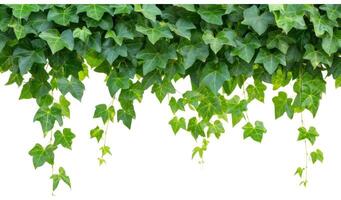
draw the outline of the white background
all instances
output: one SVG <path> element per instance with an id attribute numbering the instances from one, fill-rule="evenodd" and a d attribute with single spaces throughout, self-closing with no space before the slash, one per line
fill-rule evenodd
<path id="1" fill-rule="evenodd" d="M 33 116 L 37 108 L 33 100 L 17 100 L 20 92 L 16 85 L 4 86 L 8 76 L 3 73 L 0 77 L 0 136 L 0 199 L 33 199 L 38 200 L 57 199 L 110 199 L 129 200 L 144 199 L 153 200 L 194 199 L 198 200 L 205 199 L 260 199 L 264 200 L 281 199 L 341 199 L 340 185 L 341 175 L 341 135 L 340 131 L 341 91 L 334 89 L 334 80 L 328 80 L 327 94 L 323 97 L 317 117 L 313 120 L 309 112 L 304 114 L 305 125 L 314 125 L 321 134 L 314 146 L 323 150 L 325 158 L 324 164 L 310 165 L 308 188 L 298 187 L 299 179 L 293 175 L 296 167 L 304 165 L 304 142 L 297 142 L 297 129 L 300 124 L 298 115 L 291 121 L 286 116 L 274 121 L 272 97 L 275 93 L 268 87 L 265 104 L 254 102 L 249 105 L 249 116 L 251 120 L 263 120 L 268 131 L 261 145 L 249 139 L 243 141 L 241 126 L 245 124 L 243 120 L 235 129 L 225 123 L 226 133 L 218 140 L 212 138 L 205 156 L 205 164 L 201 165 L 195 160 L 191 160 L 191 152 L 196 143 L 187 132 L 181 131 L 175 137 L 168 123 L 172 116 L 167 99 L 161 104 L 151 92 L 146 90 L 142 104 L 136 104 L 137 119 L 133 123 L 130 131 L 120 123 L 111 124 L 109 128 L 108 143 L 111 147 L 112 156 L 108 157 L 106 165 L 99 167 L 97 160 L 99 146 L 94 139 L 89 140 L 89 130 L 102 122 L 92 119 L 95 105 L 110 102 L 103 75 L 92 73 L 85 83 L 86 89 L 81 103 L 71 98 L 71 119 L 65 121 L 65 127 L 70 127 L 76 135 L 72 151 L 61 148 L 56 151 L 56 167 L 63 165 L 72 181 L 72 191 L 61 183 L 54 196 L 50 196 L 52 184 L 49 178 L 52 169 L 47 165 L 35 170 L 28 152 L 36 142 L 48 143 L 43 139 L 39 123 L 32 123 Z M 176 84 L 177 90 L 184 91 L 189 87 L 188 80 Z"/>

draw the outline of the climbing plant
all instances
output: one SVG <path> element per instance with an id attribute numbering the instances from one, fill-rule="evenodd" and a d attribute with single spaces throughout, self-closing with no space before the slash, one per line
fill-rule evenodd
<path id="1" fill-rule="evenodd" d="M 168 122 L 176 135 L 182 129 L 182 134 L 189 133 L 202 144 L 193 149 L 192 158 L 198 157 L 201 161 L 212 137 L 219 138 L 225 131 L 225 124 L 230 123 L 234 126 L 241 123 L 244 138 L 253 140 L 260 143 L 265 135 L 272 131 L 266 129 L 266 124 L 256 119 L 251 119 L 247 116 L 248 104 L 254 101 L 264 102 L 266 86 L 270 84 L 278 94 L 272 98 L 276 119 L 285 116 L 291 119 L 297 114 L 301 116 L 302 126 L 298 127 L 297 140 L 305 144 L 305 161 L 296 171 L 304 187 L 307 183 L 308 165 L 323 161 L 323 152 L 314 145 L 319 133 L 315 127 L 304 124 L 302 112 L 306 110 L 316 117 L 321 98 L 326 91 L 325 78 L 331 75 L 335 80 L 335 87 L 341 86 L 341 29 L 341 5 L 336 5 L 32 5 L 0 5 L 0 72 L 9 74 L 7 85 L 16 84 L 21 88 L 20 99 L 35 99 L 39 108 L 32 118 L 42 126 L 42 137 L 47 138 L 44 144 L 35 144 L 29 152 L 33 160 L 33 166 L 37 168 L 51 164 L 53 191 L 61 181 L 71 187 L 71 181 L 65 169 L 54 162 L 55 150 L 59 148 L 72 149 L 72 142 L 76 135 L 71 129 L 63 126 L 63 121 L 70 117 L 70 97 L 81 101 L 85 87 L 82 81 L 87 78 L 89 70 L 106 75 L 105 83 L 113 100 L 108 104 L 101 102 L 94 109 L 94 115 L 88 117 L 99 118 L 98 125 L 88 132 L 91 137 L 100 144 L 98 161 L 102 165 L 111 153 L 106 141 L 109 124 L 118 121 L 130 129 L 136 116 L 134 104 L 142 101 L 144 93 L 149 88 L 161 103 L 168 98 L 170 110 L 175 116 Z M 190 77 L 191 89 L 182 93 L 176 89 L 176 81 Z M 293 82 L 293 95 L 287 94 L 283 87 Z M 181 112 L 194 111 L 190 118 L 182 117 Z M 240 88 L 244 93 L 237 96 L 235 88 Z M 308 145 L 312 145 L 313 151 L 306 150 Z"/>

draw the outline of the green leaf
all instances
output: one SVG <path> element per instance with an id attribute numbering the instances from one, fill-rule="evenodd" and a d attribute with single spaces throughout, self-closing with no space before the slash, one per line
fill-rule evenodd
<path id="1" fill-rule="evenodd" d="M 207 134 L 209 138 L 210 134 L 214 134 L 217 139 L 219 139 L 221 135 L 222 134 L 226 131 L 225 130 L 223 126 L 223 125 L 220 120 L 215 120 L 213 124 L 209 124 L 208 127 L 208 129 Z"/>
<path id="2" fill-rule="evenodd" d="M 235 47 L 237 46 L 236 41 L 237 35 L 233 30 L 225 29 L 222 31 L 220 31 L 215 37 L 211 30 L 206 30 L 203 35 L 202 38 L 205 43 L 205 44 L 209 44 L 214 53 L 217 54 L 219 50 L 224 46 L 222 45 L 227 45 Z"/>
<path id="3" fill-rule="evenodd" d="M 235 96 L 231 99 L 226 101 L 224 105 L 225 108 L 226 106 L 227 113 L 231 114 L 232 116 L 232 125 L 234 126 L 240 122 L 240 120 L 244 117 L 243 112 L 247 110 L 247 101 L 245 100 L 240 100 L 240 98 L 239 96 Z"/>
<path id="4" fill-rule="evenodd" d="M 285 113 L 287 113 L 287 116 L 291 119 L 293 116 L 293 109 L 291 105 L 292 101 L 292 99 L 287 97 L 287 95 L 286 93 L 281 91 L 281 92 L 278 93 L 278 96 L 273 97 L 272 102 L 273 100 L 275 112 L 275 119 L 279 118 L 280 117 Z"/>
<path id="5" fill-rule="evenodd" d="M 338 5 L 328 4 L 324 4 L 326 5 L 322 5 L 318 8 L 325 11 L 326 11 L 327 15 L 330 20 L 335 21 L 339 18 L 341 18 L 341 7 Z"/>
<path id="6" fill-rule="evenodd" d="M 255 50 L 259 48 L 261 45 L 259 40 L 258 39 L 258 38 L 251 34 L 247 34 L 243 42 L 237 41 L 237 48 L 234 48 L 231 52 L 232 55 L 234 56 L 238 56 L 242 59 L 248 63 L 250 62 L 253 57 L 255 53 Z"/>
<path id="7" fill-rule="evenodd" d="M 313 15 L 311 15 L 310 19 L 312 22 L 314 26 L 315 35 L 318 37 L 319 37 L 323 36 L 326 31 L 329 35 L 333 35 L 333 27 L 337 25 L 331 21 L 325 16 Z"/>
<path id="8" fill-rule="evenodd" d="M 193 118 L 189 119 L 187 127 L 187 131 L 191 132 L 191 133 L 195 140 L 196 139 L 197 139 L 199 135 L 203 137 L 205 137 L 205 134 L 204 129 L 202 123 L 198 123 L 197 119 L 195 117 L 191 117 Z"/>
<path id="9" fill-rule="evenodd" d="M 93 118 L 102 118 L 102 120 L 104 124 L 108 122 L 109 120 L 112 121 L 113 121 L 115 113 L 115 110 L 113 106 L 108 107 L 104 104 L 101 104 L 97 105 L 94 113 Z"/>
<path id="10" fill-rule="evenodd" d="M 83 42 L 88 43 L 90 35 L 92 35 L 92 34 L 89 29 L 88 29 L 84 26 L 81 28 L 83 29 L 77 28 L 73 31 L 73 36 L 74 38 L 78 38 L 83 41 Z"/>
<path id="11" fill-rule="evenodd" d="M 260 102 L 264 102 L 264 93 L 266 89 L 266 85 L 265 85 L 260 81 L 256 81 L 255 79 L 254 84 L 255 85 L 250 85 L 246 88 L 248 95 L 248 101 L 253 101 L 251 100 L 256 99 L 260 101 Z"/>
<path id="12" fill-rule="evenodd" d="M 305 169 L 305 168 L 298 167 L 296 170 L 295 174 L 293 175 L 298 175 L 301 179 L 303 174 L 303 173 Z"/>
<path id="13" fill-rule="evenodd" d="M 99 141 L 100 143 L 100 141 L 103 135 L 104 131 L 100 128 L 97 126 L 97 127 L 91 130 L 90 133 L 90 137 L 92 138 L 96 138 L 98 143 Z"/>
<path id="14" fill-rule="evenodd" d="M 36 113 L 34 117 L 34 121 L 39 121 L 41 125 L 44 134 L 46 137 L 47 132 L 51 130 L 54 127 L 55 121 L 60 119 L 61 117 L 61 110 L 58 109 L 53 107 L 51 109 L 46 107 L 40 107 L 38 111 Z"/>
<path id="15" fill-rule="evenodd" d="M 136 31 L 137 31 L 145 35 L 147 35 L 148 38 L 151 43 L 154 44 L 159 40 L 162 38 L 166 38 L 171 39 L 173 38 L 173 36 L 168 27 L 167 24 L 163 23 L 154 23 L 154 25 L 152 28 L 148 27 L 140 26 L 141 25 L 136 25 Z"/>
<path id="16" fill-rule="evenodd" d="M 308 131 L 303 127 L 301 127 L 298 129 L 299 133 L 297 141 L 298 139 L 298 141 L 305 140 L 305 139 L 309 140 L 312 145 L 314 145 L 314 144 L 316 140 L 316 139 L 319 135 L 316 129 L 314 128 L 316 127 L 310 127 Z"/>
<path id="17" fill-rule="evenodd" d="M 273 90 L 276 90 L 287 85 L 291 81 L 292 75 L 292 73 L 291 72 L 287 72 L 283 70 L 280 68 L 278 68 L 275 73 L 272 74 L 271 82 L 273 86 Z"/>
<path id="18" fill-rule="evenodd" d="M 323 152 L 319 149 L 315 149 L 317 150 L 310 153 L 310 155 L 313 163 L 314 165 L 316 161 L 320 161 L 322 163 L 324 159 Z"/>
<path id="19" fill-rule="evenodd" d="M 119 111 L 118 109 L 117 115 L 117 119 L 118 121 L 122 121 L 125 126 L 130 129 L 131 127 L 132 119 L 133 119 L 136 117 L 131 113 L 122 109 L 120 109 Z"/>
<path id="20" fill-rule="evenodd" d="M 179 49 L 179 53 L 183 56 L 183 64 L 185 68 L 186 69 L 190 68 L 194 63 L 197 60 L 201 60 L 199 61 L 205 62 L 209 54 L 209 51 L 208 46 L 203 43 L 197 43 L 195 44 L 191 44 L 183 46 Z"/>
<path id="21" fill-rule="evenodd" d="M 191 30 L 196 28 L 194 24 L 192 22 L 182 18 L 178 19 L 175 25 L 171 24 L 168 25 L 171 30 L 172 31 L 178 35 L 185 38 L 189 40 L 191 39 Z"/>
<path id="22" fill-rule="evenodd" d="M 44 64 L 46 63 L 46 59 L 44 53 L 41 51 L 28 50 L 26 49 L 20 48 L 16 48 L 14 52 L 13 53 L 14 56 L 18 58 L 18 63 L 20 71 L 21 74 L 25 74 L 30 70 L 34 63 L 40 64 Z"/>
<path id="23" fill-rule="evenodd" d="M 185 110 L 183 99 L 179 99 L 178 101 L 173 97 L 172 97 L 169 102 L 169 105 L 174 115 L 178 110 L 186 111 Z"/>
<path id="24" fill-rule="evenodd" d="M 196 109 L 197 112 L 199 116 L 203 118 L 203 120 L 207 121 L 211 119 L 212 118 L 214 114 L 221 114 L 222 108 L 221 102 L 219 98 L 211 93 L 206 92 L 202 94 L 204 98 L 200 99 L 200 103 Z"/>
<path id="25" fill-rule="evenodd" d="M 78 15 L 76 15 L 77 8 L 75 6 L 71 6 L 63 8 L 54 6 L 55 7 L 50 8 L 47 16 L 47 20 L 55 22 L 57 24 L 64 26 L 69 26 L 71 22 L 72 23 L 78 23 L 79 19 Z"/>
<path id="26" fill-rule="evenodd" d="M 102 157 L 106 155 L 112 155 L 111 150 L 110 152 L 110 147 L 105 145 L 101 147 L 100 150 L 102 154 Z"/>
<path id="27" fill-rule="evenodd" d="M 38 12 L 40 10 L 40 6 L 36 4 L 19 4 L 15 5 L 11 5 L 8 7 L 12 8 L 12 12 L 13 16 L 14 16 L 19 19 L 24 19 L 28 18 L 31 13 L 34 12 Z"/>
<path id="28" fill-rule="evenodd" d="M 283 65 L 284 67 L 286 64 L 285 55 L 281 53 L 271 53 L 267 50 L 262 48 L 258 54 L 256 58 L 255 63 L 258 63 L 263 64 L 264 67 L 269 74 L 273 74 L 276 70 L 279 64 Z"/>
<path id="29" fill-rule="evenodd" d="M 132 82 L 129 78 L 129 77 L 117 75 L 116 73 L 111 73 L 107 81 L 107 86 L 109 90 L 111 96 L 114 96 L 118 90 L 123 89 L 129 89 L 130 85 L 131 87 Z"/>
<path id="30" fill-rule="evenodd" d="M 308 73 L 304 73 L 302 77 L 297 80 L 294 85 L 294 90 L 297 94 L 297 95 L 294 101 L 293 106 L 295 110 L 295 112 L 301 112 L 304 110 L 302 109 L 307 109 L 315 116 L 317 112 L 319 105 L 319 103 L 323 93 L 325 93 L 326 90 L 325 81 L 319 77 L 315 77 Z"/>
<path id="31" fill-rule="evenodd" d="M 210 62 L 205 65 L 205 75 L 201 81 L 201 84 L 205 85 L 207 87 L 215 94 L 217 94 L 219 90 L 222 86 L 225 81 L 231 78 L 229 73 L 228 68 L 226 64 L 221 62 L 216 64 L 212 62 Z"/>
<path id="32" fill-rule="evenodd" d="M 60 180 L 61 180 L 71 188 L 71 181 L 69 177 L 66 173 L 64 168 L 62 167 L 60 167 L 58 171 L 60 173 L 51 175 L 50 179 L 52 179 L 53 186 L 53 190 L 54 192 L 57 188 L 59 184 Z"/>
<path id="33" fill-rule="evenodd" d="M 156 96 L 160 102 L 161 103 L 167 94 L 174 94 L 176 91 L 173 85 L 170 81 L 164 80 L 160 83 L 155 84 L 152 88 L 152 93 L 155 93 Z"/>
<path id="34" fill-rule="evenodd" d="M 61 108 L 62 115 L 67 117 L 70 118 L 70 108 L 69 110 L 70 103 L 62 94 L 59 99 L 60 108 Z"/>
<path id="35" fill-rule="evenodd" d="M 186 130 L 186 123 L 184 118 L 183 117 L 179 118 L 178 119 L 175 115 L 172 120 L 169 121 L 169 125 L 170 124 L 175 135 L 176 135 L 179 130 L 182 129 Z"/>
<path id="36" fill-rule="evenodd" d="M 60 144 L 64 147 L 70 149 L 71 151 L 72 147 L 72 141 L 75 137 L 75 135 L 71 130 L 70 128 L 64 128 L 62 132 L 58 130 L 54 133 L 54 145 L 56 146 Z"/>
<path id="37" fill-rule="evenodd" d="M 336 53 L 341 46 L 341 31 L 339 30 L 335 32 L 332 35 L 326 34 L 325 37 L 322 38 L 322 49 L 330 56 L 334 53 Z"/>
<path id="38" fill-rule="evenodd" d="M 65 47 L 72 51 L 73 48 L 73 41 L 72 32 L 69 30 L 67 30 L 63 31 L 61 35 L 60 35 L 58 30 L 54 29 L 50 29 L 48 30 L 43 32 L 38 36 L 47 42 L 53 54 L 61 50 Z"/>
<path id="39" fill-rule="evenodd" d="M 141 5 L 135 5 L 135 11 L 137 12 L 141 12 L 144 16 L 145 18 L 149 19 L 154 22 L 156 21 L 156 16 L 162 14 L 160 9 L 155 5 L 151 4 L 143 4 L 141 8 Z"/>
<path id="40" fill-rule="evenodd" d="M 242 24 L 248 25 L 252 27 L 258 34 L 259 35 L 263 34 L 267 29 L 270 23 L 271 24 L 272 24 L 274 20 L 272 14 L 268 12 L 263 12 L 260 16 L 259 10 L 257 6 L 254 5 L 250 7 L 246 9 L 245 9 L 243 13 L 244 19 L 242 22 Z"/>
<path id="41" fill-rule="evenodd" d="M 141 59 L 144 61 L 143 64 L 143 74 L 145 75 L 157 68 L 164 69 L 165 69 L 168 62 L 168 60 L 177 58 L 175 50 L 173 46 L 170 46 L 167 48 L 164 46 L 157 48 L 149 46 L 138 53 L 136 56 L 137 59 Z"/>
<path id="42" fill-rule="evenodd" d="M 268 49 L 272 49 L 276 48 L 282 52 L 284 54 L 286 54 L 289 48 L 289 44 L 294 42 L 294 40 L 286 35 L 278 32 L 277 31 L 275 32 L 276 31 L 269 33 L 269 35 L 267 41 L 266 46 Z"/>
<path id="43" fill-rule="evenodd" d="M 244 139 L 251 137 L 253 140 L 258 142 L 261 143 L 263 136 L 267 131 L 263 124 L 264 123 L 260 121 L 256 121 L 254 126 L 249 122 L 245 125 L 243 126 L 244 134 Z"/>
<path id="44" fill-rule="evenodd" d="M 63 95 L 65 95 L 70 92 L 72 96 L 76 98 L 77 100 L 81 101 L 85 87 L 83 83 L 72 75 L 70 81 L 66 78 L 63 77 L 58 79 L 57 82 L 58 89 L 60 90 Z"/>
<path id="45" fill-rule="evenodd" d="M 282 10 L 278 13 L 274 13 L 277 26 L 283 29 L 286 34 L 293 28 L 295 28 L 301 30 L 306 29 L 307 27 L 303 18 L 306 10 L 304 5 L 291 5 L 289 4 L 284 6 Z"/>
<path id="46" fill-rule="evenodd" d="M 48 146 L 44 148 L 44 147 L 37 143 L 29 152 L 29 155 L 31 155 L 33 160 L 33 164 L 35 168 L 37 168 L 43 166 L 45 163 L 46 162 L 53 166 L 54 162 L 54 149 L 55 151 L 57 147 L 53 145 L 48 145 Z"/>
<path id="47" fill-rule="evenodd" d="M 225 15 L 226 10 L 224 9 L 222 5 L 199 5 L 199 9 L 197 11 L 201 18 L 207 22 L 212 24 L 221 25 L 223 24 L 222 17 L 224 15 Z"/>
<path id="48" fill-rule="evenodd" d="M 97 21 L 101 20 L 103 16 L 106 12 L 112 15 L 114 15 L 113 10 L 111 10 L 111 8 L 106 5 L 92 4 L 88 4 L 86 5 L 78 5 L 77 8 L 77 13 L 78 13 L 86 12 L 86 15 L 91 18 Z"/>

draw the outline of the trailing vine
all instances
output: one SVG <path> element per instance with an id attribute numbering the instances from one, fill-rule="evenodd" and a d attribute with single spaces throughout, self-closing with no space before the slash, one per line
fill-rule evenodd
<path id="1" fill-rule="evenodd" d="M 274 105 L 276 119 L 286 114 L 290 120 L 297 114 L 302 115 L 302 123 L 298 130 L 298 141 L 303 141 L 305 148 L 303 165 L 297 168 L 296 173 L 301 179 L 301 184 L 306 186 L 308 181 L 308 165 L 323 161 L 323 152 L 314 145 L 319 135 L 315 127 L 306 128 L 303 122 L 303 113 L 306 109 L 315 117 L 317 113 L 320 100 L 326 91 L 325 78 L 331 75 L 335 80 L 335 87 L 341 86 L 341 29 L 341 5 L 40 5 L 26 4 L 24 5 L 0 5 L 0 72 L 9 74 L 7 85 L 16 84 L 21 88 L 20 99 L 35 99 L 39 107 L 33 119 L 41 124 L 42 136 L 47 139 L 45 144 L 35 144 L 28 154 L 32 156 L 34 168 L 50 164 L 52 169 L 52 190 L 56 189 L 61 181 L 71 187 L 71 181 L 64 168 L 54 161 L 56 148 L 72 149 L 72 142 L 76 134 L 63 125 L 64 120 L 70 118 L 70 96 L 81 101 L 85 87 L 82 81 L 88 77 L 89 70 L 106 75 L 105 82 L 113 101 L 108 104 L 100 104 L 95 107 L 93 118 L 99 118 L 102 122 L 89 131 L 90 137 L 99 143 L 99 163 L 104 164 L 107 156 L 111 154 L 110 148 L 106 142 L 110 124 L 117 120 L 130 129 L 136 116 L 134 104 L 142 101 L 145 90 L 150 89 L 161 103 L 168 96 L 169 106 L 174 116 L 169 122 L 174 134 L 184 131 L 192 135 L 194 139 L 203 142 L 193 149 L 192 158 L 198 157 L 203 163 L 203 155 L 213 134 L 218 140 L 225 131 L 224 124 L 231 123 L 233 127 L 241 123 L 244 139 L 249 138 L 260 143 L 267 131 L 263 122 L 256 120 L 251 122 L 247 114 L 248 104 L 254 101 L 264 102 L 267 84 L 272 84 L 272 89 L 278 91 L 278 95 L 272 98 Z M 182 93 L 176 89 L 176 82 L 187 77 L 191 79 L 191 89 Z M 294 82 L 293 90 L 295 94 L 290 96 L 284 91 L 278 90 Z M 196 114 L 188 118 L 182 115 L 191 109 Z M 242 89 L 243 95 L 236 94 L 236 88 Z M 253 85 L 248 82 L 253 78 Z M 315 149 L 309 152 L 310 147 Z"/>

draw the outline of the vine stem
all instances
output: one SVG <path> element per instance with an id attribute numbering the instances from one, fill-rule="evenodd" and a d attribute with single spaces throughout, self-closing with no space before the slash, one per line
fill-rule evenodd
<path id="1" fill-rule="evenodd" d="M 247 95 L 246 94 L 245 86 L 243 83 L 242 88 L 243 93 L 243 97 L 245 100 Z M 244 113 L 244 117 L 248 123 L 249 122 L 250 122 L 249 118 L 248 113 L 246 110 Z"/>
<path id="2" fill-rule="evenodd" d="M 103 142 L 103 146 L 106 146 L 107 135 L 109 127 L 109 123 L 111 122 L 107 121 L 105 125 L 105 128 Z M 115 97 L 114 95 L 109 105 L 109 107 L 113 106 L 115 98 Z M 101 158 L 103 158 L 103 154 L 102 153 Z"/>

